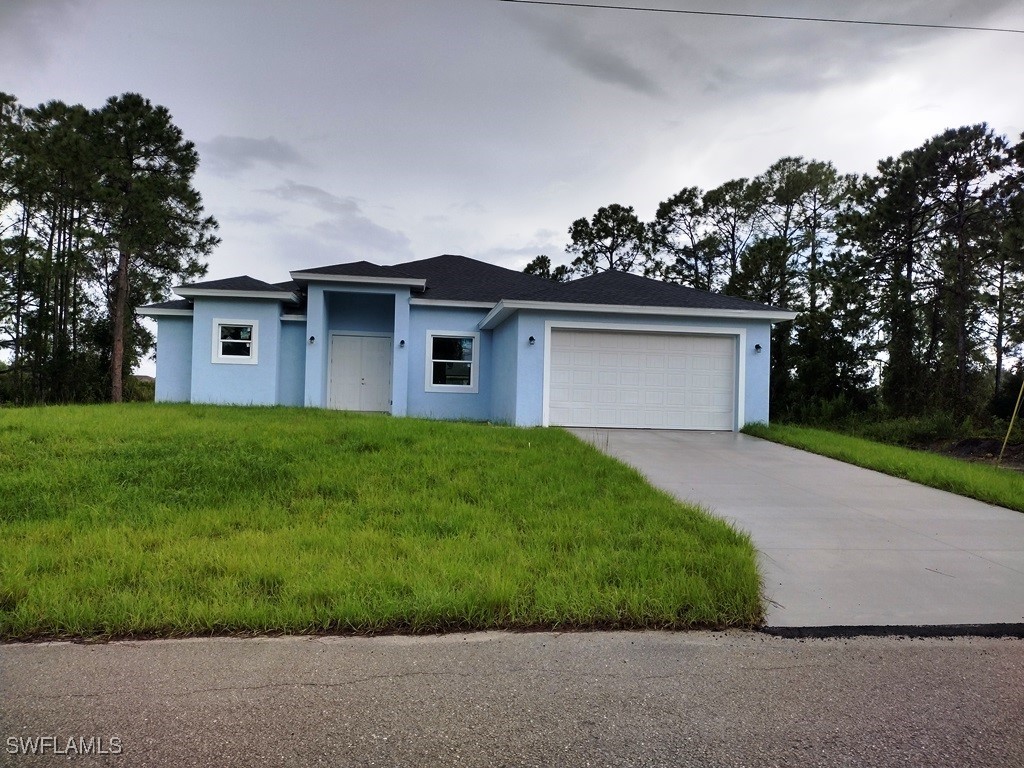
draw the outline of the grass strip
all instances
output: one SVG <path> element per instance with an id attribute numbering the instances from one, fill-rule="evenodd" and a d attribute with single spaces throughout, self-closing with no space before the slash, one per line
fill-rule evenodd
<path id="1" fill-rule="evenodd" d="M 1015 471 L 986 464 L 972 463 L 926 452 L 871 441 L 866 439 L 814 428 L 775 424 L 749 424 L 742 430 L 747 434 L 811 452 L 957 494 L 1018 511 L 1024 511 L 1024 476 Z"/>
<path id="2" fill-rule="evenodd" d="M 506 628 L 668 628 L 754 626 L 761 621 L 760 581 L 751 540 L 719 520 L 650 487 L 638 473 L 560 430 L 439 422 L 304 409 L 128 404 L 120 406 L 66 406 L 0 410 L 0 638 L 174 636 L 256 632 L 428 632 Z"/>

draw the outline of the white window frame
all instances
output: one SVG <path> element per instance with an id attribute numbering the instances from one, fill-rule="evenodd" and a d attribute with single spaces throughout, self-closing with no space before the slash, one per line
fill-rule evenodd
<path id="1" fill-rule="evenodd" d="M 426 335 L 425 364 L 425 392 L 459 393 L 470 394 L 479 393 L 480 333 L 471 331 L 455 331 L 427 330 Z M 468 338 L 472 340 L 473 356 L 468 362 L 470 366 L 470 385 L 434 384 L 432 375 L 434 359 L 432 352 L 434 338 L 455 338 L 459 339 Z"/>
<path id="2" fill-rule="evenodd" d="M 215 318 L 213 322 L 212 343 L 212 364 L 258 365 L 259 321 L 250 319 L 231 319 Z M 252 339 L 250 345 L 250 355 L 246 357 L 231 355 L 223 355 L 222 351 L 220 334 L 222 326 L 252 326 Z"/>

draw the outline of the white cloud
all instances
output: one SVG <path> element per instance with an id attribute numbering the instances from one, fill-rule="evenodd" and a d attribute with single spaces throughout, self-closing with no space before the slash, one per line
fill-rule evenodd
<path id="1" fill-rule="evenodd" d="M 379 225 L 366 216 L 358 199 L 351 197 L 341 197 L 315 186 L 288 181 L 265 192 L 284 202 L 327 214 L 326 218 L 321 216 L 316 216 L 305 221 L 306 243 L 310 242 L 310 235 L 338 253 L 363 254 L 357 257 L 371 260 L 375 258 L 393 261 L 410 257 L 410 240 L 402 233 Z"/>
<path id="2" fill-rule="evenodd" d="M 306 161 L 298 151 L 289 144 L 274 137 L 259 139 L 241 136 L 229 136 L 219 135 L 207 142 L 200 142 L 197 146 L 202 158 L 214 171 L 230 175 L 236 173 L 249 170 L 261 164 L 276 168 L 308 165 Z"/>
<path id="3" fill-rule="evenodd" d="M 1024 130 L 1024 103 L 1015 97 L 1024 60 L 1019 36 L 674 16 L 597 10 L 531 7 L 476 0 L 417 3 L 406 0 L 348 0 L 336 3 L 227 0 L 190 6 L 188 14 L 174 0 L 97 0 L 45 3 L 0 1 L 0 69 L 7 89 L 30 105 L 53 97 L 99 107 L 105 97 L 133 89 L 168 107 L 189 140 L 204 139 L 198 184 L 209 212 L 221 220 L 223 242 L 211 259 L 210 278 L 246 273 L 276 281 L 296 267 L 365 258 L 386 264 L 455 251 L 518 269 L 540 252 L 559 262 L 570 222 L 612 202 L 633 205 L 641 217 L 652 216 L 657 203 L 687 185 L 715 186 L 731 178 L 755 175 L 784 154 L 831 160 L 843 171 L 869 170 L 880 157 L 914 147 L 945 127 L 987 121 L 999 132 Z M 830 6 L 830 12 L 856 18 L 1023 27 L 1024 9 L 1018 0 L 854 0 Z M 779 0 L 771 12 L 819 15 L 820 3 L 810 0 Z M 730 0 L 730 9 L 757 10 L 752 0 Z M 726 4 L 695 0 L 686 7 L 724 9 Z"/>

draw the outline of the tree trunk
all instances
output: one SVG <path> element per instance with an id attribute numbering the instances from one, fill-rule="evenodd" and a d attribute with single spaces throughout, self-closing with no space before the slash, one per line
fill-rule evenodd
<path id="1" fill-rule="evenodd" d="M 124 344 L 128 287 L 128 254 L 124 248 L 119 248 L 118 265 L 115 281 L 112 318 L 112 325 L 111 386 L 111 402 L 118 403 L 123 402 L 123 374 Z"/>
<path id="2" fill-rule="evenodd" d="M 22 369 L 22 355 L 24 339 L 24 333 L 23 312 L 27 302 L 25 282 L 29 228 L 30 210 L 26 202 L 22 208 L 22 218 L 18 249 L 18 258 L 15 276 L 15 305 L 13 351 L 13 362 L 12 367 L 16 380 L 16 402 L 24 405 L 26 401 L 24 384 L 25 378 Z"/>
<path id="3" fill-rule="evenodd" d="M 1005 317 L 1005 284 L 1006 260 L 1004 256 L 999 262 L 998 273 L 995 342 L 995 371 L 994 396 L 998 397 L 1002 388 L 1003 352 L 1005 329 L 1006 322 Z"/>

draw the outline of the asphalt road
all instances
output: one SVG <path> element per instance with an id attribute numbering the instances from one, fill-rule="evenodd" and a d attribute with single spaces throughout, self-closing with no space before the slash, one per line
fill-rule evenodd
<path id="1" fill-rule="evenodd" d="M 1024 640 L 983 638 L 921 639 L 867 637 L 800 641 L 752 633 L 651 633 L 533 634 L 486 633 L 437 637 L 204 639 L 80 644 L 57 643 L 0 645 L 0 765 L 213 766 L 768 766 L 972 766 L 1024 766 Z M 68 739 L 94 738 L 93 748 L 119 745 L 120 755 L 56 756 L 49 741 L 47 757 L 10 754 L 48 735 L 66 752 Z"/>

